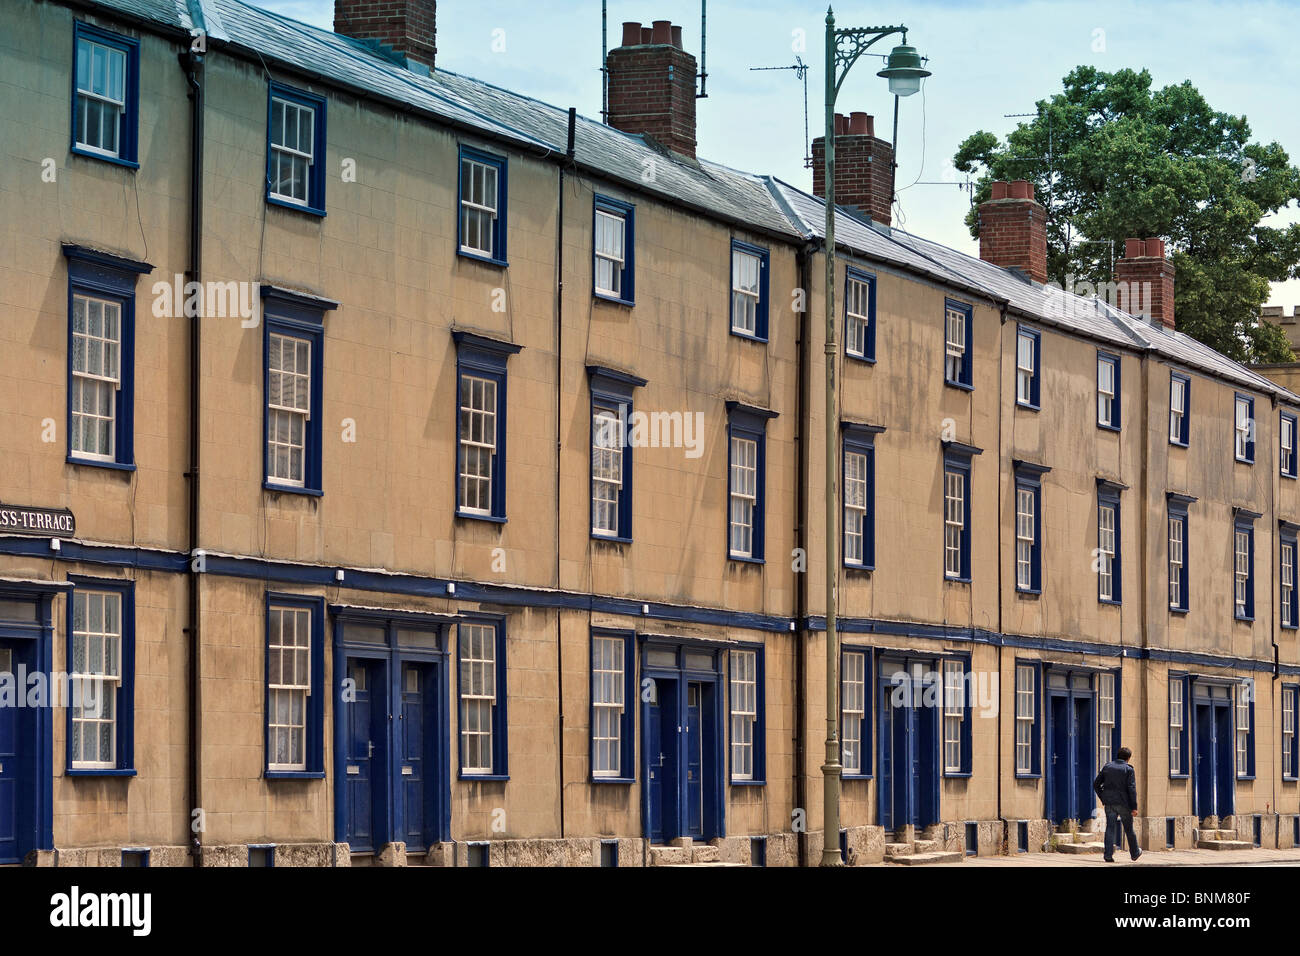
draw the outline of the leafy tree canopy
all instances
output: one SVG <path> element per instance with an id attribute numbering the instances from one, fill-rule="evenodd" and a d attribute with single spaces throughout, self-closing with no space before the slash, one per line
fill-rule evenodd
<path id="1" fill-rule="evenodd" d="M 1269 298 L 1269 282 L 1300 277 L 1300 225 L 1278 228 L 1261 225 L 1262 218 L 1300 199 L 1300 173 L 1279 143 L 1253 144 L 1247 118 L 1214 111 L 1189 81 L 1152 91 L 1151 74 L 1125 69 L 1110 73 L 1081 65 L 1063 79 L 1063 91 L 1037 102 L 1035 118 L 1012 131 L 1004 142 L 982 129 L 966 138 L 953 158 L 958 171 L 981 174 L 975 196 L 977 204 L 989 198 L 993 180 L 1029 179 L 1047 210 L 1048 278 L 1070 289 L 1070 283 L 1110 281 L 1112 256 L 1121 256 L 1125 238 L 1164 237 L 1176 268 L 1175 307 L 1178 328 L 1240 362 L 1293 361 L 1291 350 L 1279 328 L 1259 320 L 1260 306 Z M 973 236 L 978 236 L 977 209 L 966 217 Z"/>

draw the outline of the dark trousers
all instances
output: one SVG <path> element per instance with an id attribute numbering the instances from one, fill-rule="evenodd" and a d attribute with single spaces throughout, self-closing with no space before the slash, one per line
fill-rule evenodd
<path id="1" fill-rule="evenodd" d="M 1119 832 L 1122 824 L 1125 837 L 1127 842 L 1131 858 L 1136 859 L 1140 852 L 1137 837 L 1135 833 L 1132 814 L 1130 810 L 1113 805 L 1105 805 L 1106 825 L 1104 844 L 1104 856 L 1108 861 L 1113 858 L 1115 846 L 1119 839 Z"/>

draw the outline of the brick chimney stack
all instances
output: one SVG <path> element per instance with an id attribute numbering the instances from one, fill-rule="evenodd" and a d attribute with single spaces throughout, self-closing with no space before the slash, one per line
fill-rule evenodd
<path id="1" fill-rule="evenodd" d="M 1024 179 L 1011 182 L 993 181 L 991 198 L 979 206 L 980 259 L 1002 267 L 1016 270 L 1037 283 L 1047 282 L 1047 249 L 1045 208 L 1035 200 L 1033 185 Z"/>
<path id="2" fill-rule="evenodd" d="M 855 112 L 848 116 L 835 114 L 835 201 L 838 206 L 849 208 L 877 223 L 890 225 L 893 196 L 893 148 L 889 143 L 874 136 L 874 118 L 864 112 Z M 826 199 L 824 159 L 825 154 L 825 136 L 813 140 L 813 193 L 820 198 Z"/>
<path id="3" fill-rule="evenodd" d="M 436 0 L 335 0 L 334 33 L 361 40 L 375 40 L 432 71 L 434 67 L 436 48 Z"/>
<path id="4" fill-rule="evenodd" d="M 682 28 L 662 19 L 645 28 L 638 22 L 624 22 L 622 45 L 608 52 L 606 64 L 608 75 L 608 125 L 631 134 L 646 134 L 673 152 L 696 158 L 696 58 L 682 49 Z"/>
<path id="5" fill-rule="evenodd" d="M 1170 330 L 1175 328 L 1174 290 L 1175 268 L 1166 255 L 1165 242 L 1158 238 L 1139 239 L 1131 238 L 1125 241 L 1124 256 L 1114 263 L 1114 281 L 1120 285 L 1120 307 L 1132 314 L 1158 321 Z"/>

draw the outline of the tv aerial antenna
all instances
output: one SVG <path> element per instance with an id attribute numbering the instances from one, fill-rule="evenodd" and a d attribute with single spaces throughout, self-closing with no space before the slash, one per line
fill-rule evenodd
<path id="1" fill-rule="evenodd" d="M 801 81 L 803 86 L 805 138 L 805 148 L 804 167 L 811 169 L 813 165 L 813 159 L 811 153 L 809 133 L 808 86 L 808 76 L 809 66 L 805 64 L 800 56 L 796 56 L 796 64 L 787 66 L 749 68 L 751 72 L 768 71 L 794 71 L 797 79 Z"/>

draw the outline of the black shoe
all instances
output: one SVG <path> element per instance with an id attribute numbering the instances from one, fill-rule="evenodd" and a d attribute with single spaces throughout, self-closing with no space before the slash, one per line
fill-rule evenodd
<path id="1" fill-rule="evenodd" d="M 1139 848 L 1131 857 L 1132 862 L 1136 862 L 1142 854 L 1142 852 Z"/>
<path id="2" fill-rule="evenodd" d="M 1103 857 L 1104 862 L 1111 863 L 1115 862 L 1114 861 L 1113 857 Z"/>

